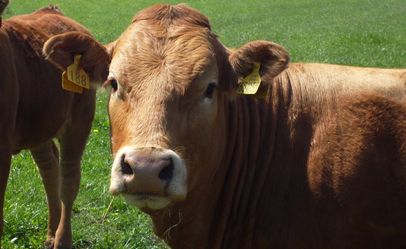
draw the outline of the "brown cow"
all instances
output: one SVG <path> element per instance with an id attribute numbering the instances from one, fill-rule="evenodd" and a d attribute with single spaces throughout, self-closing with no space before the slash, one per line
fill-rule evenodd
<path id="1" fill-rule="evenodd" d="M 251 42 L 233 51 L 226 49 L 212 32 L 207 18 L 198 12 L 183 5 L 157 5 L 140 12 L 118 40 L 108 45 L 108 51 L 112 57 L 107 84 L 112 88 L 109 103 L 112 148 L 115 158 L 112 170 L 110 191 L 114 194 L 123 194 L 127 201 L 151 215 L 156 233 L 173 248 L 241 249 L 256 248 L 406 248 L 406 110 L 400 103 L 405 96 L 406 70 L 377 69 L 317 64 L 288 63 L 288 54 L 280 45 L 264 41 Z M 62 59 L 76 52 L 64 47 L 95 42 L 77 32 L 51 38 L 44 47 L 44 52 L 55 64 L 64 66 L 68 63 Z M 252 71 L 255 63 L 260 63 L 261 82 L 267 91 L 265 99 L 237 95 L 235 90 L 243 78 Z"/>
<path id="2" fill-rule="evenodd" d="M 2 233 L 3 223 L 3 207 L 5 191 L 9 174 L 11 155 L 17 153 L 23 149 L 30 149 L 34 159 L 38 166 L 44 185 L 48 200 L 49 214 L 47 238 L 47 243 L 50 247 L 55 243 L 54 248 L 70 248 L 72 244 L 71 226 L 70 224 L 72 205 L 78 191 L 80 178 L 80 161 L 90 130 L 95 108 L 95 90 L 84 90 L 82 94 L 74 94 L 61 88 L 61 71 L 44 59 L 42 49 L 44 42 L 51 36 L 70 31 L 78 31 L 90 34 L 85 28 L 62 14 L 58 8 L 51 6 L 27 15 L 16 16 L 3 22 L 0 32 L 0 71 L 1 75 L 0 88 L 0 177 L 0 218 L 1 224 L 0 229 Z M 60 143 L 59 150 L 53 142 L 52 138 L 58 138 Z M 85 47 L 82 52 L 86 51 Z"/>

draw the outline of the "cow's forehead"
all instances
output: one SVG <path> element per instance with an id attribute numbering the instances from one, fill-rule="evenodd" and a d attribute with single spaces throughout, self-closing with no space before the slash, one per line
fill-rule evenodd
<path id="1" fill-rule="evenodd" d="M 217 38 L 211 33 L 210 26 L 207 19 L 199 13 L 180 5 L 148 10 L 145 13 L 141 12 L 135 17 L 134 21 L 121 36 L 117 41 L 111 65 L 110 70 L 114 75 L 118 76 L 128 84 L 137 83 L 159 78 L 174 82 L 181 84 L 186 84 L 194 79 L 209 67 L 215 60 L 214 50 L 212 41 Z"/>
<path id="2" fill-rule="evenodd" d="M 208 65 L 214 61 L 214 50 L 211 43 L 211 33 L 207 28 L 184 26 L 186 25 L 174 25 L 167 27 L 164 32 L 162 26 L 155 24 L 150 24 L 145 21 L 143 21 L 132 24 L 122 36 L 117 43 L 110 70 L 116 75 L 120 75 L 123 77 L 130 77 L 137 81 L 144 80 L 150 76 L 155 77 L 159 74 L 168 74 L 173 81 L 186 82 L 190 82 L 200 74 Z"/>

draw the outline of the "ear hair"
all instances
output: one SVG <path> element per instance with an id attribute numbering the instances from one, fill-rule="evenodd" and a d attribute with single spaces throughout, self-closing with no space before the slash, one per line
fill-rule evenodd
<path id="1" fill-rule="evenodd" d="M 287 51 L 281 46 L 277 44 L 267 41 L 254 41 L 246 44 L 240 48 L 234 51 L 230 54 L 229 59 L 231 65 L 235 73 L 240 77 L 244 77 L 248 75 L 253 69 L 255 63 L 260 63 L 261 65 L 260 75 L 272 78 L 276 76 L 286 68 L 288 64 L 289 60 L 289 55 Z"/>

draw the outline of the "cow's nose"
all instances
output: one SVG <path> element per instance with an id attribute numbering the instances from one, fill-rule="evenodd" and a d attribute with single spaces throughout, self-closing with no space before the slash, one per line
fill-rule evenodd
<path id="1" fill-rule="evenodd" d="M 123 178 L 122 180 L 125 185 L 124 191 L 125 193 L 140 194 L 149 194 L 162 196 L 166 195 L 167 188 L 173 178 L 174 172 L 174 162 L 172 155 L 148 148 L 140 150 L 128 151 L 122 154 L 120 162 L 120 171 Z"/>
<path id="2" fill-rule="evenodd" d="M 111 171 L 110 193 L 114 195 L 123 194 L 125 198 L 136 206 L 143 207 L 147 203 L 151 203 L 158 200 L 164 200 L 165 205 L 170 201 L 176 201 L 183 200 L 186 196 L 187 189 L 186 184 L 187 171 L 183 159 L 175 152 L 169 149 L 149 147 L 138 148 L 130 147 L 122 147 L 117 153 Z"/>
<path id="3" fill-rule="evenodd" d="M 134 175 L 138 175 L 139 177 L 156 178 L 162 181 L 168 182 L 172 180 L 173 175 L 174 165 L 172 157 L 169 155 L 156 155 L 154 156 L 147 152 L 137 151 L 139 152 L 127 153 L 122 155 L 121 165 L 121 171 L 123 175 L 127 175 L 129 176 Z"/>

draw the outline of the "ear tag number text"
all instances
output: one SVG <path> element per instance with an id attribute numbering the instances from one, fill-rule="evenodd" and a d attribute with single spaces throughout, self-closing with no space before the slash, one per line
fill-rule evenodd
<path id="1" fill-rule="evenodd" d="M 80 63 L 81 55 L 79 54 L 74 56 L 74 63 L 67 67 L 67 72 L 66 70 L 68 80 L 77 85 L 84 88 L 89 89 L 90 89 L 90 81 L 89 77 L 83 69 L 79 67 Z"/>

